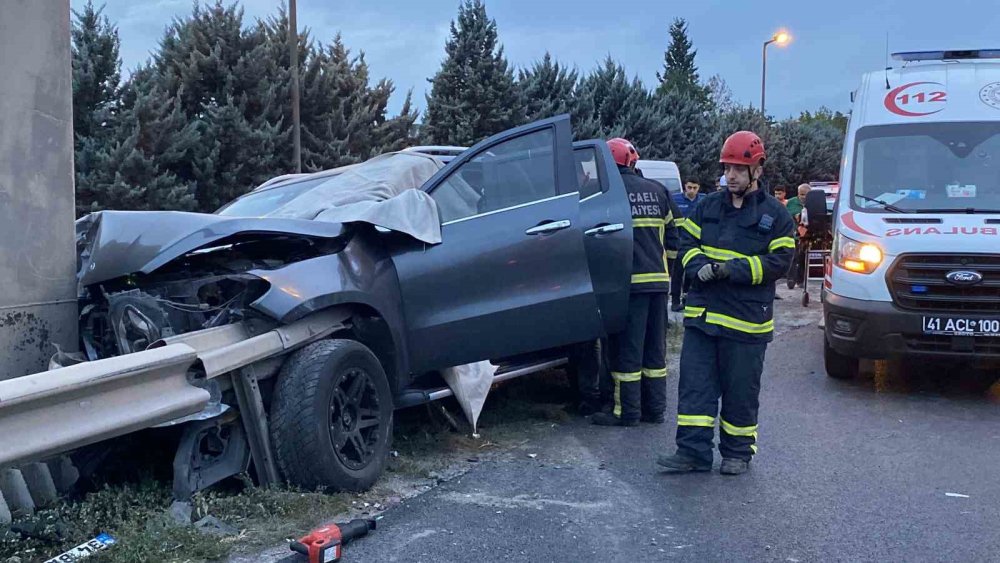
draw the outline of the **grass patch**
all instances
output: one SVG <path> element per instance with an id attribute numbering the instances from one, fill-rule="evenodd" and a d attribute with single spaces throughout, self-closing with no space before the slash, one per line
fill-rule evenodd
<path id="1" fill-rule="evenodd" d="M 281 489 L 248 489 L 242 492 L 207 491 L 192 498 L 194 520 L 211 515 L 240 530 L 239 534 L 227 537 L 212 536 L 189 526 L 179 525 L 168 518 L 166 512 L 171 502 L 171 492 L 167 483 L 147 481 L 138 485 L 126 484 L 109 486 L 75 501 L 68 501 L 15 523 L 17 529 L 30 530 L 31 537 L 26 539 L 18 532 L 8 532 L 0 542 L 0 561 L 16 555 L 24 561 L 45 560 L 105 532 L 119 540 L 116 546 L 87 561 L 121 563 L 175 561 L 209 561 L 224 558 L 237 546 L 248 547 L 273 545 L 288 537 L 299 537 L 316 525 L 350 508 L 350 496 L 345 494 L 328 494 Z"/>
<path id="2" fill-rule="evenodd" d="M 119 563 L 220 560 L 236 551 L 253 553 L 255 549 L 273 546 L 290 537 L 297 537 L 351 508 L 355 495 L 275 489 L 242 488 L 235 480 L 196 495 L 192 500 L 192 520 L 211 515 L 239 530 L 238 534 L 226 537 L 213 536 L 174 522 L 166 515 L 172 501 L 170 478 L 162 473 L 166 460 L 136 459 L 127 464 L 128 473 L 112 484 L 104 484 L 97 490 L 15 522 L 19 529 L 30 530 L 30 538 L 13 531 L 0 536 L 0 563 L 15 555 L 24 562 L 49 559 L 106 531 L 118 540 L 118 545 L 86 561 Z M 564 372 L 554 371 L 509 381 L 491 392 L 479 422 L 480 439 L 474 438 L 455 400 L 442 402 L 463 428 L 453 432 L 442 416 L 424 407 L 397 412 L 393 447 L 399 454 L 389 459 L 388 472 L 400 477 L 425 479 L 458 460 L 514 446 L 571 419 L 564 406 L 571 394 Z"/>

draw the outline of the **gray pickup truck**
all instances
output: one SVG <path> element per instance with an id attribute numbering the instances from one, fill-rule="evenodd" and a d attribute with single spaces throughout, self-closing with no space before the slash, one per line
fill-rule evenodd
<path id="1" fill-rule="evenodd" d="M 569 118 L 561 115 L 492 136 L 444 164 L 419 188 L 438 204 L 440 243 L 429 244 L 402 233 L 368 224 L 266 217 L 269 210 L 321 186 L 330 173 L 285 177 L 272 181 L 212 214 L 161 212 L 102 212 L 77 221 L 82 348 L 89 361 L 141 352 L 160 342 L 237 326 L 250 336 L 289 326 L 322 315 L 337 321 L 317 339 L 286 340 L 282 353 L 253 364 L 253 401 L 225 378 L 205 379 L 218 413 L 237 403 L 242 423 L 230 415 L 191 417 L 180 424 L 183 434 L 175 463 L 175 493 L 182 496 L 245 469 L 251 458 L 259 477 L 270 457 L 281 479 L 306 488 L 366 489 L 379 477 L 390 449 L 394 410 L 446 395 L 438 370 L 487 359 L 500 366 L 497 379 L 539 371 L 566 361 L 570 347 L 622 329 L 626 316 L 632 246 L 631 216 L 625 189 L 606 145 L 600 141 L 573 142 Z M 219 357 L 203 360 L 206 372 Z"/>

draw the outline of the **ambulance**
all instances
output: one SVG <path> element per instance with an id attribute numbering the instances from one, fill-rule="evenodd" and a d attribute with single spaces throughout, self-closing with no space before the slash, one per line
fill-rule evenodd
<path id="1" fill-rule="evenodd" d="M 834 250 L 824 269 L 824 355 L 826 371 L 833 378 L 849 378 L 857 374 L 860 359 L 913 358 L 977 359 L 1000 358 L 1000 53 L 1000 49 L 894 53 L 898 68 L 868 73 L 853 96 L 853 106 L 844 148 L 839 191 L 833 212 Z"/>

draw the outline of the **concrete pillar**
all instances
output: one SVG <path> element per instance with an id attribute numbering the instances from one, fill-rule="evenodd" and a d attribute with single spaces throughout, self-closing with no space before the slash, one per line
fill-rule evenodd
<path id="1" fill-rule="evenodd" d="M 0 470 L 0 490 L 5 498 L 10 510 L 14 516 L 26 516 L 34 514 L 35 507 L 28 488 L 21 471 L 9 468 Z"/>
<path id="2" fill-rule="evenodd" d="M 45 370 L 55 341 L 71 352 L 77 348 L 77 312 L 75 282 L 73 148 L 69 0 L 1 0 L 0 9 L 0 181 L 0 299 L 0 380 Z"/>

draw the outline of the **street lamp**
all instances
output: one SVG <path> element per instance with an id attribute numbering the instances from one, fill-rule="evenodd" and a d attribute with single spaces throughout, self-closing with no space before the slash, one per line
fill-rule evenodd
<path id="1" fill-rule="evenodd" d="M 762 75 L 761 98 L 761 113 L 766 116 L 765 103 L 766 79 L 766 58 L 768 45 L 773 43 L 779 46 L 786 46 L 791 40 L 791 35 L 785 31 L 779 31 L 774 34 L 771 39 L 763 43 L 762 60 Z"/>

